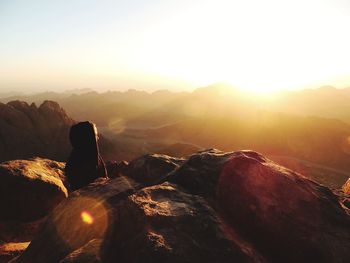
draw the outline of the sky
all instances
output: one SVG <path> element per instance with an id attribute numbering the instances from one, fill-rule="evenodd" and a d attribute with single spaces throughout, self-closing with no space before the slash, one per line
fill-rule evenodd
<path id="1" fill-rule="evenodd" d="M 113 0 L 0 0 L 0 92 L 25 91 L 63 90 L 81 88 L 91 88 L 102 91 L 107 90 L 136 88 L 148 90 L 166 89 L 175 90 L 188 90 L 218 82 L 226 82 L 243 89 L 265 92 L 283 89 L 294 89 L 330 85 L 341 88 L 350 87 L 350 1 L 346 0 L 211 0 L 131 0 L 125 1 Z"/>

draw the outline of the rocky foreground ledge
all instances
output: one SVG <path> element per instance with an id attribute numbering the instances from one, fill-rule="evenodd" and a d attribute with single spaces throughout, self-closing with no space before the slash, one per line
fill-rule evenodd
<path id="1" fill-rule="evenodd" d="M 275 163 L 258 153 L 250 151 L 242 151 L 225 153 L 215 150 L 208 150 L 191 155 L 188 159 L 174 158 L 163 155 L 147 155 L 119 167 L 115 178 L 107 180 L 102 179 L 81 190 L 69 194 L 68 198 L 64 198 L 64 189 L 62 201 L 48 216 L 41 219 L 40 228 L 35 234 L 30 244 L 20 256 L 12 259 L 10 263 L 65 263 L 160 262 L 325 262 L 350 262 L 350 219 L 349 210 L 331 190 Z M 45 180 L 62 190 L 62 185 L 55 180 L 61 176 L 58 168 L 54 182 Z M 348 195 L 342 191 L 343 198 Z M 11 221 L 24 219 L 12 218 Z"/>

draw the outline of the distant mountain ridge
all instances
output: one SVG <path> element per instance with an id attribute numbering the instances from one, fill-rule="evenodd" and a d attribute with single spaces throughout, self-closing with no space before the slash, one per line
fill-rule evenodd
<path id="1" fill-rule="evenodd" d="M 108 125 L 109 122 L 113 120 L 117 111 L 123 111 L 123 107 L 128 107 L 127 112 L 122 117 L 128 119 L 133 119 L 145 113 L 169 112 L 190 115 L 197 114 L 203 111 L 203 103 L 207 104 L 207 110 L 211 110 L 215 113 L 221 108 L 223 112 L 229 110 L 233 113 L 238 112 L 262 110 L 266 111 L 279 112 L 304 116 L 315 116 L 325 118 L 334 118 L 350 124 L 350 88 L 338 89 L 331 86 L 324 86 L 317 89 L 309 89 L 293 91 L 281 91 L 271 96 L 267 99 L 255 94 L 244 91 L 226 84 L 215 84 L 197 89 L 192 92 L 174 92 L 166 90 L 161 90 L 153 92 L 149 92 L 131 89 L 127 91 L 109 91 L 101 93 L 88 89 L 74 90 L 63 92 L 46 92 L 30 95 L 16 95 L 8 97 L 0 96 L 0 102 L 5 103 L 14 100 L 20 100 L 40 104 L 46 100 L 52 100 L 58 102 L 67 112 L 71 116 L 77 120 L 90 118 L 101 126 Z M 198 103 L 202 104 L 198 108 Z"/>
<path id="2" fill-rule="evenodd" d="M 143 91 L 131 90 L 125 92 L 113 91 L 103 93 L 91 92 L 69 95 L 62 93 L 44 93 L 26 97 L 28 102 L 39 102 L 46 98 L 55 99 L 75 121 L 91 120 L 96 123 L 104 136 L 101 141 L 101 151 L 107 160 L 131 160 L 143 154 L 152 153 L 161 153 L 176 156 L 186 156 L 201 149 L 214 147 L 223 150 L 251 149 L 283 161 L 286 166 L 305 173 L 312 178 L 322 178 L 322 182 L 330 186 L 338 186 L 344 183 L 350 172 L 350 89 L 336 89 L 332 87 L 323 87 L 315 90 L 283 91 L 271 97 L 263 98 L 226 85 L 213 85 L 190 92 L 172 92 L 165 90 L 151 93 Z"/>

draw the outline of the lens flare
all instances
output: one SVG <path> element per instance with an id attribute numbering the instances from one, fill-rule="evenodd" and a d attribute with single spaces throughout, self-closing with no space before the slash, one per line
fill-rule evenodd
<path id="1" fill-rule="evenodd" d="M 82 195 L 71 198 L 67 203 L 64 209 L 64 212 L 57 213 L 53 213 L 52 223 L 54 224 L 57 233 L 57 237 L 69 247 L 72 248 L 81 247 L 81 244 L 85 242 L 92 236 L 99 238 L 103 237 L 108 226 L 109 219 L 106 205 L 104 201 L 101 197 L 91 196 L 87 196 L 85 192 Z"/>
<path id="2" fill-rule="evenodd" d="M 91 214 L 85 211 L 84 210 L 81 214 L 81 218 L 83 222 L 90 225 L 93 224 L 94 220 L 94 219 L 91 215 Z"/>

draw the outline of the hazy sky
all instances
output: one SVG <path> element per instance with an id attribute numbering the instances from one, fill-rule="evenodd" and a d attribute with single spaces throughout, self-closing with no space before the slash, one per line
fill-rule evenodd
<path id="1" fill-rule="evenodd" d="M 350 87 L 350 1 L 346 0 L 239 0 L 186 0 L 127 0 L 123 1 L 113 0 L 0 0 L 0 92 L 17 89 L 21 91 L 36 90 L 61 90 L 78 88 L 111 89 L 143 88 L 148 89 L 168 88 L 173 89 L 188 89 L 218 81 L 225 81 L 242 88 L 268 90 L 330 84 L 339 87 Z"/>

